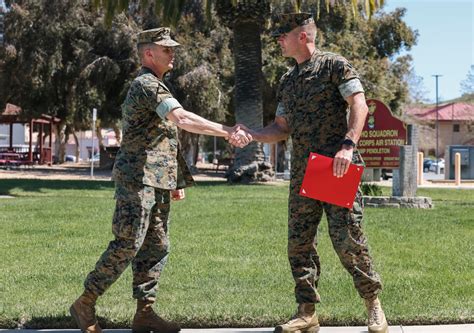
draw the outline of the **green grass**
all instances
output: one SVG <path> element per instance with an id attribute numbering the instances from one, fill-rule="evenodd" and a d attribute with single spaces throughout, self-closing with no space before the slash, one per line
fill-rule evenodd
<path id="1" fill-rule="evenodd" d="M 199 183 L 196 187 L 188 189 L 185 201 L 173 203 L 170 231 L 172 252 L 161 281 L 157 309 L 166 317 L 180 321 L 185 327 L 252 326 L 272 326 L 288 318 L 294 311 L 293 283 L 286 257 L 287 186 L 231 186 L 220 183 Z M 114 207 L 113 184 L 109 182 L 79 181 L 0 180 L 0 194 L 11 194 L 15 199 L 0 199 L 0 328 L 28 327 L 35 328 L 68 328 L 75 327 L 68 313 L 69 306 L 82 290 L 83 280 L 111 239 L 111 219 Z M 474 266 L 473 255 L 474 225 L 474 191 L 422 189 L 417 194 L 432 197 L 436 207 L 431 210 L 394 209 L 366 209 L 365 226 L 377 270 L 383 276 L 384 288 L 381 298 L 391 324 L 474 322 Z M 319 248 L 322 264 L 320 291 L 323 301 L 317 310 L 323 325 L 364 325 L 365 315 L 363 304 L 352 285 L 351 277 L 344 271 L 331 247 L 325 217 L 320 226 Z M 108 328 L 129 326 L 135 305 L 131 297 L 131 269 L 127 270 L 98 302 L 97 312 L 102 324 Z M 390 189 L 384 188 L 384 193 L 390 194 Z"/>

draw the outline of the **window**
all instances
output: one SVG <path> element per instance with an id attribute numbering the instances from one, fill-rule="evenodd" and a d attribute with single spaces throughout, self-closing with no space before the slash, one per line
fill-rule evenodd
<path id="1" fill-rule="evenodd" d="M 460 124 L 453 124 L 453 132 L 460 132 Z"/>

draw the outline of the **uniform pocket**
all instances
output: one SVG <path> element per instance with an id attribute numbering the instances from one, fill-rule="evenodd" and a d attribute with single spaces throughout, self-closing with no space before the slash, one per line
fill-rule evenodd
<path id="1" fill-rule="evenodd" d="M 112 230 L 115 236 L 128 239 L 138 239 L 145 236 L 149 221 L 149 216 L 152 208 L 155 203 L 154 189 L 152 187 L 132 184 L 118 184 L 116 190 L 116 206 L 113 219 Z"/>

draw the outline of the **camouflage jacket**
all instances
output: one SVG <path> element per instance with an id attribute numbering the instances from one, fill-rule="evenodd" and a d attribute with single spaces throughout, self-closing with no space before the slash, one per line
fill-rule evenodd
<path id="1" fill-rule="evenodd" d="M 180 151 L 177 126 L 173 122 L 160 118 L 156 111 L 159 104 L 167 98 L 171 98 L 172 94 L 163 82 L 148 68 L 142 68 L 138 75 L 134 80 L 131 85 L 126 98 L 122 105 L 122 121 L 123 137 L 120 149 L 116 158 L 113 171 L 113 179 L 118 182 L 136 182 L 157 188 L 169 190 L 191 186 L 193 181 L 190 171 Z"/>
<path id="2" fill-rule="evenodd" d="M 285 117 L 288 123 L 293 146 L 292 157 L 292 174 L 300 180 L 304 174 L 305 167 L 310 151 L 332 157 L 341 149 L 341 144 L 344 139 L 348 129 L 347 113 L 348 105 L 341 93 L 340 88 L 350 86 L 351 82 L 356 83 L 363 90 L 359 80 L 351 81 L 360 77 L 348 61 L 341 56 L 332 53 L 316 50 L 309 60 L 290 69 L 281 79 L 278 94 L 279 109 L 282 108 L 283 112 L 277 111 L 277 115 Z M 359 164 L 363 163 L 359 153 L 355 150 L 353 161 Z"/>

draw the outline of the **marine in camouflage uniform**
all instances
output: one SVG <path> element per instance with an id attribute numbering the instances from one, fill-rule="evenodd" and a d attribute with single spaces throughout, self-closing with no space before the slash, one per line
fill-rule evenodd
<path id="1" fill-rule="evenodd" d="M 361 228 L 362 216 L 362 204 L 360 192 L 358 192 L 352 210 L 300 196 L 299 193 L 310 151 L 334 158 L 339 150 L 348 130 L 346 113 L 347 104 L 339 88 L 344 89 L 343 93 L 350 94 L 363 91 L 360 83 L 350 83 L 359 76 L 349 63 L 343 57 L 330 53 L 316 50 L 307 62 L 297 65 L 282 77 L 279 93 L 279 105 L 277 116 L 284 117 L 288 124 L 293 146 L 291 161 L 291 176 L 289 206 L 289 258 L 296 284 L 296 303 L 313 303 L 321 301 L 316 289 L 320 273 L 319 260 L 314 241 L 323 210 L 328 218 L 329 231 L 333 246 L 344 266 L 352 275 L 359 294 L 364 298 L 373 298 L 381 289 L 380 278 L 373 270 L 368 252 L 367 243 Z M 358 151 L 354 151 L 352 163 L 363 165 L 363 161 Z"/>
<path id="2" fill-rule="evenodd" d="M 362 230 L 363 208 L 360 190 L 357 194 L 352 210 L 305 197 L 299 195 L 310 151 L 330 157 L 351 156 L 352 163 L 363 165 L 363 161 L 358 151 L 354 149 L 354 142 L 359 138 L 365 117 L 366 107 L 363 88 L 357 73 L 349 62 L 341 56 L 316 49 L 313 40 L 310 47 L 301 38 L 301 30 L 309 36 L 311 29 L 299 29 L 313 24 L 315 37 L 316 28 L 310 14 L 301 13 L 281 15 L 272 36 L 278 37 L 284 56 L 294 57 L 298 63 L 281 78 L 278 94 L 278 104 L 275 123 L 259 131 L 250 131 L 256 140 L 267 142 L 279 141 L 286 135 L 290 135 L 292 140 L 291 175 L 289 199 L 288 238 L 288 256 L 295 284 L 295 293 L 298 311 L 294 318 L 285 324 L 277 326 L 275 332 L 318 332 L 319 324 L 314 309 L 314 304 L 320 302 L 320 296 L 317 290 L 321 269 L 319 256 L 317 252 L 317 231 L 323 212 L 326 213 L 330 237 L 334 248 L 342 264 L 352 276 L 355 286 L 361 297 L 371 302 L 378 301 L 377 295 L 381 289 L 380 276 L 374 271 L 366 239 Z M 359 129 L 348 128 L 348 100 L 359 94 L 358 99 L 363 101 L 363 107 L 359 117 Z M 369 332 L 386 332 L 377 325 L 370 327 L 370 312 L 369 315 Z"/>
<path id="3" fill-rule="evenodd" d="M 180 45 L 170 38 L 170 28 L 159 28 L 141 32 L 138 36 L 138 47 L 143 66 L 131 85 L 126 98 L 122 105 L 123 137 L 120 150 L 117 155 L 112 176 L 116 186 L 115 196 L 116 206 L 113 218 L 112 230 L 115 237 L 97 262 L 93 271 L 88 274 L 84 284 L 85 290 L 83 294 L 71 307 L 71 313 L 82 330 L 93 333 L 101 332 L 94 311 L 95 302 L 117 279 L 131 262 L 133 271 L 133 296 L 137 301 L 137 308 L 132 327 L 133 331 L 140 333 L 155 331 L 170 333 L 180 331 L 179 325 L 166 321 L 155 314 L 150 306 L 155 302 L 159 278 L 168 258 L 170 249 L 168 236 L 170 204 L 170 192 L 193 185 L 192 176 L 180 151 L 177 125 L 186 124 L 184 128 L 195 133 L 228 136 L 234 133 L 235 129 L 208 121 L 183 109 L 162 80 L 164 73 L 172 68 L 174 52 L 171 48 Z"/>

